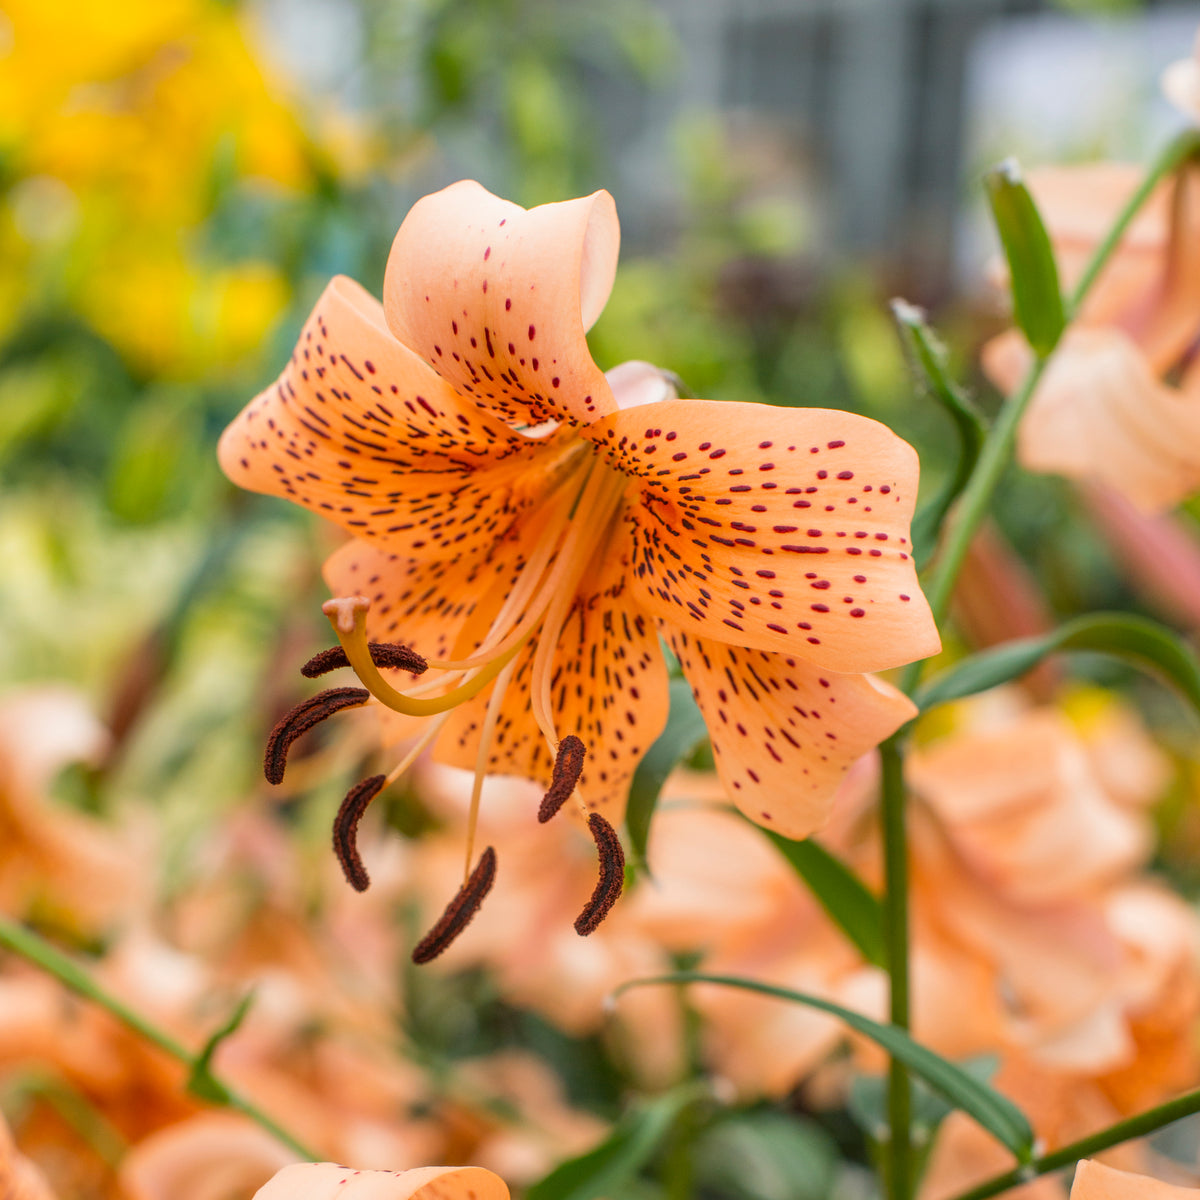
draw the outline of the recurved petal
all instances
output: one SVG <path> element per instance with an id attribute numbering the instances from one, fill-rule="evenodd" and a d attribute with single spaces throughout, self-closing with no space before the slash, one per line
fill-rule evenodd
<path id="1" fill-rule="evenodd" d="M 510 1191 L 498 1175 L 479 1167 L 428 1167 L 395 1172 L 358 1170 L 331 1163 L 308 1163 L 285 1167 L 255 1194 L 255 1200 L 508 1200 Z"/>
<path id="2" fill-rule="evenodd" d="M 1152 512 L 1170 508 L 1200 486 L 1200 397 L 1164 385 L 1153 376 L 1138 349 L 1127 336 L 1115 329 L 1077 329 L 1068 331 L 1044 374 L 1018 432 L 1018 453 L 1021 463 L 1030 470 L 1098 480 L 1110 485 L 1143 511 Z"/>
<path id="3" fill-rule="evenodd" d="M 865 674 L 837 674 L 814 666 L 797 657 L 744 649 L 700 638 L 665 622 L 661 627 L 682 667 L 710 733 L 717 770 L 736 806 L 753 821 L 793 839 L 806 838 L 824 825 L 837 788 L 851 764 L 917 714 L 909 698 L 881 680 Z"/>
<path id="4" fill-rule="evenodd" d="M 841 673 L 883 669 L 934 654 L 940 645 L 936 627 L 918 584 L 909 541 L 909 525 L 917 492 L 918 462 L 914 449 L 879 422 L 841 411 L 690 400 L 671 400 L 610 415 L 583 431 L 615 466 L 634 480 L 624 516 L 632 593 L 653 614 L 702 637 L 794 656 Z"/>
<path id="5" fill-rule="evenodd" d="M 304 328 L 291 360 L 275 384 L 249 404 L 222 435 L 218 453 L 223 470 L 238 486 L 292 500 L 332 520 L 359 537 L 377 539 L 419 557 L 459 556 L 490 545 L 531 497 L 520 468 L 546 448 L 481 412 L 389 333 L 380 304 L 353 281 L 339 276 L 326 289 Z"/>
<path id="6" fill-rule="evenodd" d="M 1200 1195 L 1200 1189 L 1170 1184 L 1147 1176 L 1118 1170 L 1093 1160 L 1083 1160 L 1077 1165 L 1070 1194 L 1071 1200 L 1196 1200 Z"/>
<path id="7" fill-rule="evenodd" d="M 613 200 L 607 192 L 527 210 L 493 195 L 475 181 L 462 181 L 417 202 L 404 220 L 391 249 L 384 290 L 388 324 L 398 338 L 432 364 L 439 374 L 491 415 L 517 426 L 564 419 L 582 424 L 614 410 L 611 388 L 589 354 L 585 334 L 606 303 L 615 277 L 620 232 Z"/>
<path id="8" fill-rule="evenodd" d="M 586 755 L 578 789 L 588 807 L 602 813 L 615 826 L 622 819 L 630 782 L 638 763 L 665 726 L 669 705 L 668 676 L 654 620 L 631 603 L 621 559 L 601 556 L 587 576 L 558 640 L 553 665 L 551 712 L 559 739 L 573 733 L 583 741 Z M 511 774 L 550 784 L 553 763 L 544 739 L 530 711 L 533 650 L 524 651 L 507 691 L 488 763 L 488 773 Z M 454 713 L 435 746 L 435 759 L 473 770 L 489 690 Z"/>

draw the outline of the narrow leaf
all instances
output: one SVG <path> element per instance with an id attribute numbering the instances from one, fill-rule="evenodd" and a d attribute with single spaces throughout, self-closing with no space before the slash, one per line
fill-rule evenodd
<path id="1" fill-rule="evenodd" d="M 216 1052 L 222 1043 L 240 1028 L 254 1001 L 254 994 L 252 990 L 243 996 L 226 1020 L 209 1038 L 193 1062 L 186 1088 L 191 1094 L 208 1101 L 224 1105 L 229 1104 L 231 1096 L 227 1087 L 212 1074 L 211 1065 Z"/>
<path id="2" fill-rule="evenodd" d="M 1054 349 L 1065 325 L 1065 311 L 1052 246 L 1032 197 L 1025 185 L 1017 161 L 1010 158 L 987 173 L 984 178 L 986 192 L 1009 266 L 1015 320 L 1038 357 L 1044 357 Z"/>
<path id="3" fill-rule="evenodd" d="M 764 834 L 771 840 L 813 893 L 826 912 L 871 964 L 882 967 L 886 965 L 882 908 L 878 899 L 849 867 L 814 840 L 793 841 L 773 831 L 763 829 Z"/>
<path id="4" fill-rule="evenodd" d="M 681 677 L 670 681 L 670 710 L 666 727 L 644 756 L 633 777 L 626 814 L 626 827 L 634 861 L 644 867 L 650 826 L 661 790 L 670 772 L 708 736 L 704 721 L 692 695 L 690 685 Z"/>
<path id="5" fill-rule="evenodd" d="M 1118 657 L 1156 675 L 1175 688 L 1200 715 L 1200 664 L 1179 636 L 1155 622 L 1138 616 L 1118 613 L 1102 613 L 1083 616 L 1066 623 L 1048 635 L 1011 642 L 973 656 L 931 680 L 913 696 L 921 711 L 995 687 L 1024 675 L 1050 653 L 1069 650 L 1088 651 Z"/>
<path id="6" fill-rule="evenodd" d="M 623 1116 L 609 1136 L 591 1151 L 562 1163 L 525 1193 L 528 1200 L 595 1200 L 599 1197 L 618 1196 L 649 1160 L 668 1133 L 682 1109 L 696 1100 L 699 1093 L 693 1083 L 631 1109 Z"/>
<path id="7" fill-rule="evenodd" d="M 920 506 L 912 522 L 912 536 L 919 569 L 932 552 L 946 514 L 972 474 L 987 432 L 986 422 L 972 399 L 950 376 L 945 347 L 926 321 L 923 310 L 898 297 L 891 302 L 891 308 L 910 367 L 928 397 L 940 405 L 953 421 L 958 438 L 959 448 L 954 470 L 934 495 Z"/>
<path id="8" fill-rule="evenodd" d="M 965 1112 L 1013 1152 L 1021 1163 L 1032 1159 L 1034 1134 L 1026 1117 L 1012 1102 L 959 1067 L 917 1043 L 901 1028 L 876 1022 L 854 1011 L 817 996 L 737 977 L 690 972 L 632 980 L 615 990 L 615 997 L 635 987 L 659 984 L 705 983 L 736 988 L 807 1006 L 837 1017 L 852 1029 L 873 1041 L 905 1066 L 954 1107 Z"/>

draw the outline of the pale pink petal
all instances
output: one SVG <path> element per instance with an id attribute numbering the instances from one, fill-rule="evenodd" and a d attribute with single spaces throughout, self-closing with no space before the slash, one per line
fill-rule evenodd
<path id="1" fill-rule="evenodd" d="M 615 408 L 610 386 L 590 356 L 585 335 L 608 299 L 616 273 L 619 231 L 614 202 L 608 192 L 527 210 L 493 195 L 473 181 L 462 181 L 417 202 L 400 227 L 389 258 L 384 291 L 388 322 L 398 338 L 428 361 L 440 375 L 485 411 L 514 425 L 537 425 L 547 420 L 592 421 Z"/>

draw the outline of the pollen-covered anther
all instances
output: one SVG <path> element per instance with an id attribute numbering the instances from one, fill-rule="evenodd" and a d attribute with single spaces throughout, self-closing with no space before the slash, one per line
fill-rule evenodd
<path id="1" fill-rule="evenodd" d="M 575 931 L 581 936 L 587 936 L 596 930 L 618 899 L 623 888 L 625 860 L 619 837 L 610 822 L 599 813 L 593 812 L 588 819 L 589 829 L 596 844 L 599 856 L 600 874 L 592 896 L 574 924 Z"/>
<path id="2" fill-rule="evenodd" d="M 367 808 L 386 783 L 387 777 L 381 774 L 367 778 L 355 785 L 347 794 L 338 810 L 333 823 L 333 849 L 346 878 L 354 889 L 362 893 L 369 887 L 370 879 L 361 859 L 357 845 L 357 833 L 359 824 Z"/>
<path id="3" fill-rule="evenodd" d="M 427 661 L 413 650 L 400 644 L 371 642 L 367 645 L 373 662 L 381 669 L 401 669 L 417 675 L 424 673 L 428 667 Z M 317 678 L 331 671 L 351 665 L 345 650 L 340 644 L 320 652 L 308 660 L 300 669 L 302 675 L 308 678 Z"/>
<path id="4" fill-rule="evenodd" d="M 577 735 L 569 734 L 563 738 L 559 744 L 553 767 L 551 784 L 541 802 L 538 813 L 538 823 L 547 823 L 571 796 L 580 779 L 586 751 L 583 741 Z"/>
<path id="5" fill-rule="evenodd" d="M 342 687 L 325 690 L 294 707 L 274 726 L 268 735 L 264 758 L 264 773 L 268 782 L 277 785 L 283 782 L 288 751 L 293 742 L 320 723 L 342 710 L 363 705 L 371 696 L 365 688 Z"/>
<path id="6" fill-rule="evenodd" d="M 418 964 L 427 963 L 442 954 L 464 930 L 473 918 L 493 885 L 496 875 L 497 861 L 494 849 L 489 846 L 482 854 L 478 863 L 467 880 L 430 931 L 417 945 L 412 952 L 412 961 Z"/>

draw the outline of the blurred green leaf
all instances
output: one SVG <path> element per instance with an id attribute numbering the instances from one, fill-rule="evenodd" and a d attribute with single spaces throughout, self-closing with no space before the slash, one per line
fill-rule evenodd
<path id="1" fill-rule="evenodd" d="M 1069 650 L 1098 652 L 1120 658 L 1163 679 L 1175 688 L 1200 715 L 1200 664 L 1184 642 L 1169 629 L 1143 617 L 1119 613 L 1099 613 L 1076 618 L 1044 636 L 1013 641 L 971 657 L 931 680 L 912 697 L 922 712 L 941 704 L 966 697 L 1021 677 L 1051 653 Z"/>
<path id="2" fill-rule="evenodd" d="M 626 814 L 626 828 L 634 860 L 644 868 L 650 825 L 662 787 L 673 769 L 692 752 L 707 736 L 707 730 L 686 678 L 677 678 L 670 681 L 670 709 L 666 727 L 644 756 L 633 777 Z"/>
<path id="3" fill-rule="evenodd" d="M 959 1067 L 916 1042 L 901 1028 L 876 1022 L 861 1014 L 818 996 L 737 977 L 694 972 L 679 972 L 672 974 L 632 980 L 614 990 L 615 998 L 632 988 L 657 984 L 676 984 L 704 983 L 740 989 L 803 1005 L 835 1016 L 852 1029 L 870 1039 L 907 1067 L 954 1107 L 963 1110 L 1012 1151 L 1022 1163 L 1032 1158 L 1033 1132 L 1026 1117 L 1012 1102 Z"/>
<path id="4" fill-rule="evenodd" d="M 798 841 L 789 839 L 773 831 L 764 829 L 764 833 L 775 845 L 812 892 L 827 913 L 871 964 L 882 967 L 886 966 L 886 952 L 883 934 L 883 916 L 880 902 L 853 871 L 816 841 L 809 839 Z"/>
<path id="5" fill-rule="evenodd" d="M 958 439 L 958 453 L 953 472 L 935 496 L 921 506 L 913 519 L 912 535 L 918 566 L 922 566 L 934 549 L 944 519 L 951 505 L 966 485 L 974 468 L 987 433 L 985 420 L 972 399 L 953 379 L 949 372 L 946 349 L 927 321 L 921 309 L 901 299 L 894 299 L 890 305 L 909 364 L 928 397 L 940 405 L 952 420 Z"/>
<path id="6" fill-rule="evenodd" d="M 1022 179 L 1016 160 L 1010 159 L 986 173 L 984 179 L 986 192 L 1009 266 L 1015 321 L 1036 353 L 1043 357 L 1054 349 L 1065 325 L 1065 312 L 1053 249 L 1033 199 Z"/>
<path id="7" fill-rule="evenodd" d="M 829 1195 L 835 1172 L 837 1149 L 830 1137 L 817 1125 L 789 1114 L 767 1110 L 733 1114 L 712 1124 L 698 1140 L 694 1148 L 696 1171 L 705 1191 L 741 1200 L 822 1200 Z"/>
<path id="8" fill-rule="evenodd" d="M 193 1062 L 186 1085 L 187 1091 L 200 1098 L 217 1104 L 226 1105 L 230 1103 L 231 1094 L 227 1086 L 212 1075 L 212 1062 L 216 1052 L 222 1043 L 239 1029 L 249 1012 L 254 1000 L 254 992 L 246 993 L 234 1008 L 224 1023 L 210 1036 Z"/>
<path id="9" fill-rule="evenodd" d="M 564 1162 L 526 1192 L 527 1200 L 585 1200 L 622 1195 L 625 1187 L 642 1169 L 662 1143 L 682 1110 L 697 1099 L 696 1084 L 690 1083 L 652 1100 L 636 1105 L 623 1116 L 607 1139 L 585 1154 Z"/>

